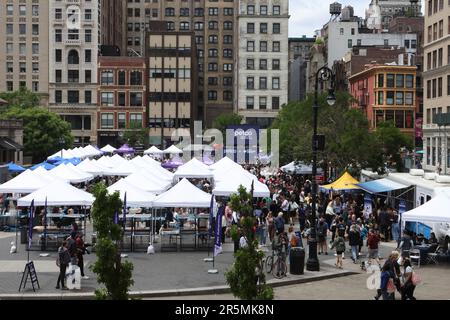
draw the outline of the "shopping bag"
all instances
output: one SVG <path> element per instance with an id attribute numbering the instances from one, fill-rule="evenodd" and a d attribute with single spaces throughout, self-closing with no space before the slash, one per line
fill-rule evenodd
<path id="1" fill-rule="evenodd" d="M 414 286 L 416 286 L 422 282 L 422 280 L 419 274 L 415 272 L 414 273 L 413 271 L 411 280 Z"/>

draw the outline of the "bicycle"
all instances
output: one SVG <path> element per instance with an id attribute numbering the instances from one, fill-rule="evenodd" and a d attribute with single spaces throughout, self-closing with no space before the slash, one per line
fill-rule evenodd
<path id="1" fill-rule="evenodd" d="M 275 278 L 280 279 L 286 276 L 287 274 L 287 270 L 286 257 L 283 251 L 278 249 L 277 254 L 277 259 L 276 259 L 274 264 L 272 267 L 272 273 Z"/>
<path id="2" fill-rule="evenodd" d="M 269 275 L 272 271 L 274 259 L 276 250 L 272 250 L 272 254 L 271 255 L 266 257 L 265 262 L 266 270 Z"/>

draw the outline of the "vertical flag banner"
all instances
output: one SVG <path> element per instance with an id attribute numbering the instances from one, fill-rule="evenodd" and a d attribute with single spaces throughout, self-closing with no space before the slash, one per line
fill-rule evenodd
<path id="1" fill-rule="evenodd" d="M 214 256 L 215 258 L 222 250 L 222 244 L 221 240 L 222 226 L 222 217 L 225 211 L 225 206 L 221 206 L 218 211 L 217 218 L 216 216 L 215 231 L 215 235 Z"/>
<path id="2" fill-rule="evenodd" d="M 367 219 L 369 219 L 368 218 L 372 212 L 372 199 L 370 195 L 368 194 L 366 194 L 364 198 L 364 218 Z"/>
<path id="3" fill-rule="evenodd" d="M 123 211 L 123 227 L 125 231 L 126 222 L 127 202 L 127 194 L 126 191 L 124 196 Z"/>
<path id="4" fill-rule="evenodd" d="M 402 227 L 402 216 L 406 211 L 406 204 L 404 200 L 401 200 L 399 204 L 399 211 L 398 209 L 399 217 L 400 234 L 400 237 L 402 232 L 403 232 Z"/>
<path id="5" fill-rule="evenodd" d="M 32 242 L 33 228 L 34 208 L 34 199 L 33 199 L 30 205 L 29 214 L 29 221 L 28 238 L 28 249 L 30 250 Z"/>
<path id="6" fill-rule="evenodd" d="M 214 195 L 212 195 L 211 198 L 210 207 L 209 224 L 209 228 L 208 233 L 209 231 L 209 237 L 213 236 L 212 235 L 213 229 L 212 230 L 213 226 L 214 210 Z"/>
<path id="7" fill-rule="evenodd" d="M 47 238 L 47 198 L 46 196 L 44 210 L 43 220 L 42 222 L 44 226 L 44 244 L 46 248 Z"/>
<path id="8" fill-rule="evenodd" d="M 114 215 L 114 224 L 118 224 L 119 222 L 119 215 L 117 211 L 116 211 Z"/>

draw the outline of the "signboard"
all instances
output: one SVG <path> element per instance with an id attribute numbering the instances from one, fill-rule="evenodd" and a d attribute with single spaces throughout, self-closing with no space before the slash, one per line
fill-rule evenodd
<path id="1" fill-rule="evenodd" d="M 367 219 L 368 219 L 373 210 L 372 205 L 372 199 L 370 195 L 368 194 L 366 194 L 364 198 L 364 218 Z"/>
<path id="2" fill-rule="evenodd" d="M 19 293 L 22 288 L 22 285 L 24 290 L 28 281 L 28 277 L 30 277 L 31 282 L 34 293 L 35 291 L 35 285 L 36 283 L 39 290 L 40 288 L 35 267 L 33 261 L 29 261 L 25 266 L 25 267 L 22 278 L 19 288 Z"/>
<path id="3" fill-rule="evenodd" d="M 226 147 L 224 151 L 224 156 L 228 156 L 238 163 L 250 163 L 248 164 L 256 163 L 259 147 L 259 133 L 260 127 L 253 125 L 231 125 L 226 127 L 226 135 L 225 139 Z"/>

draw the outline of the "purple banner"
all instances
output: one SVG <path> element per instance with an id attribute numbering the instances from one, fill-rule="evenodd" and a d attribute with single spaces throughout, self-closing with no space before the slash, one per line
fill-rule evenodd
<path id="1" fill-rule="evenodd" d="M 221 236 L 222 230 L 222 217 L 224 213 L 225 209 L 225 206 L 221 206 L 218 211 L 216 218 L 215 231 L 215 238 L 214 253 L 214 257 L 216 257 L 222 250 Z"/>

